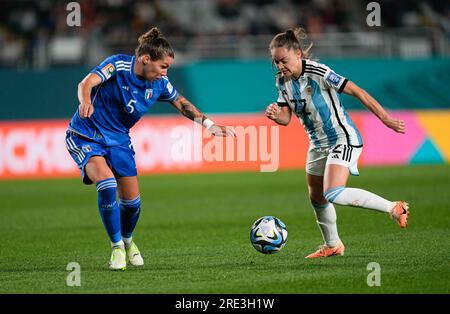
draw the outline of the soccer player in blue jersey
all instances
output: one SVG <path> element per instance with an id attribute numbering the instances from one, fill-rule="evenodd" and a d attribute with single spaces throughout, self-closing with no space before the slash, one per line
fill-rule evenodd
<path id="1" fill-rule="evenodd" d="M 310 139 L 310 146 L 307 157 L 306 176 L 310 200 L 316 215 L 318 225 L 325 243 L 305 258 L 317 258 L 344 254 L 345 247 L 339 237 L 336 224 L 336 212 L 333 204 L 361 207 L 389 214 L 402 228 L 406 227 L 409 214 L 408 203 L 401 201 L 393 202 L 362 189 L 346 187 L 349 174 L 358 175 L 357 163 L 362 150 L 363 144 L 360 134 L 341 103 L 338 94 L 343 92 L 356 98 L 374 114 L 378 117 L 385 126 L 400 134 L 405 132 L 405 122 L 391 117 L 374 98 L 354 83 L 335 72 L 325 65 L 308 59 L 310 47 L 303 45 L 306 34 L 302 27 L 278 34 L 274 37 L 269 46 L 273 62 L 277 66 L 276 84 L 279 94 L 277 102 L 269 105 L 266 110 L 266 116 L 280 125 L 288 125 L 293 114 L 299 119 Z"/>
<path id="2" fill-rule="evenodd" d="M 234 136 L 233 130 L 223 126 L 216 125 L 184 97 L 177 92 L 168 79 L 167 72 L 174 59 L 174 53 L 169 43 L 157 28 L 153 28 L 138 38 L 139 43 L 134 56 L 124 55 L 114 55 L 109 57 L 87 75 L 78 85 L 79 106 L 68 127 L 66 138 L 66 146 L 81 172 L 83 183 L 88 184 L 95 183 L 98 194 L 98 206 L 103 223 L 111 242 L 112 250 L 109 266 L 110 270 L 125 270 L 127 262 L 135 266 L 142 266 L 144 262 L 140 252 L 132 238 L 132 234 L 139 217 L 141 206 L 134 153 L 129 134 L 130 128 L 158 101 L 169 102 L 186 117 L 201 124 L 216 136 Z M 115 201 L 118 193 L 119 202 Z"/>

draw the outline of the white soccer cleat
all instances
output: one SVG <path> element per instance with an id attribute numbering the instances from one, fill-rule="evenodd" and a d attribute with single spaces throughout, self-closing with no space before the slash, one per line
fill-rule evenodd
<path id="1" fill-rule="evenodd" d="M 130 264 L 134 266 L 142 266 L 144 265 L 144 261 L 140 252 L 138 248 L 134 242 L 132 242 L 130 247 L 126 249 L 127 258 Z"/>
<path id="2" fill-rule="evenodd" d="M 119 246 L 116 246 L 112 248 L 112 252 L 109 264 L 109 269 L 112 270 L 125 270 L 126 268 L 126 253 L 124 248 Z"/>

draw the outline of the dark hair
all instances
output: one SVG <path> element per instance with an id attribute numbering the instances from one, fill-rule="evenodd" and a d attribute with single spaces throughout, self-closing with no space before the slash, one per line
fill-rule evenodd
<path id="1" fill-rule="evenodd" d="M 270 51 L 275 48 L 284 47 L 289 50 L 291 49 L 298 50 L 300 49 L 302 52 L 303 58 L 310 58 L 310 50 L 312 46 L 312 43 L 307 44 L 306 40 L 307 36 L 306 32 L 303 28 L 299 27 L 294 29 L 290 29 L 285 32 L 277 34 L 272 40 L 269 46 Z"/>
<path id="2" fill-rule="evenodd" d="M 154 27 L 138 38 L 139 45 L 136 49 L 135 53 L 137 57 L 148 54 L 153 61 L 159 60 L 166 56 L 174 57 L 174 51 L 169 43 L 157 27 Z"/>

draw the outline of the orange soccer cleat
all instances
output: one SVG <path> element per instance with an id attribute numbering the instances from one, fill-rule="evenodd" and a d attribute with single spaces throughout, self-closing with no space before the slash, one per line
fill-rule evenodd
<path id="1" fill-rule="evenodd" d="M 397 201 L 392 209 L 390 214 L 393 219 L 396 220 L 400 227 L 401 228 L 406 228 L 408 219 L 409 217 L 409 204 L 403 201 Z"/>
<path id="2" fill-rule="evenodd" d="M 332 247 L 328 246 L 325 244 L 321 245 L 317 251 L 305 257 L 305 258 L 309 259 L 326 257 L 335 256 L 340 256 L 344 255 L 345 248 L 344 244 L 340 241 L 339 242 L 336 246 Z"/>

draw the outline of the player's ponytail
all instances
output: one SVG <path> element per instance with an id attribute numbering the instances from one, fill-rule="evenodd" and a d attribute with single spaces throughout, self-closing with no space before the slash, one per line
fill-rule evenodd
<path id="1" fill-rule="evenodd" d="M 303 28 L 299 27 L 294 29 L 290 29 L 282 33 L 277 34 L 272 40 L 269 46 L 270 51 L 275 48 L 284 47 L 289 50 L 292 49 L 297 50 L 301 50 L 303 58 L 307 59 L 311 58 L 310 51 L 313 44 L 307 42 L 307 36 L 306 32 Z"/>
<path id="2" fill-rule="evenodd" d="M 137 58 L 143 55 L 148 54 L 153 61 L 159 60 L 166 56 L 174 57 L 174 52 L 171 46 L 157 27 L 154 27 L 148 31 L 137 39 L 139 44 L 135 52 Z"/>

